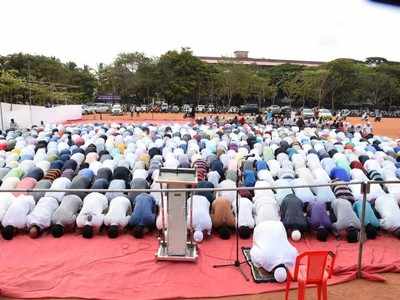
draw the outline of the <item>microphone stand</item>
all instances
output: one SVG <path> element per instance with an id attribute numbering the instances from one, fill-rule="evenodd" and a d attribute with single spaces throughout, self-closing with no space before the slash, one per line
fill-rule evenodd
<path id="1" fill-rule="evenodd" d="M 234 261 L 230 263 L 226 264 L 213 265 L 213 268 L 229 267 L 231 266 L 236 268 L 242 274 L 246 281 L 249 281 L 249 279 L 241 267 L 241 264 L 248 262 L 246 261 L 240 262 L 239 257 L 239 232 L 238 234 L 239 227 L 238 223 L 239 217 L 239 193 L 240 192 L 236 191 L 236 228 L 235 232 L 236 244 L 236 256 Z M 237 173 L 237 182 L 236 180 L 237 188 L 239 185 L 239 168 L 238 166 Z"/>

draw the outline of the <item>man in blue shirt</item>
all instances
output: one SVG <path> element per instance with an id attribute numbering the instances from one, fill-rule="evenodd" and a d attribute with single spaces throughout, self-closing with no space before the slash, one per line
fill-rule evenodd
<path id="1" fill-rule="evenodd" d="M 347 171 L 344 168 L 340 167 L 336 167 L 332 169 L 330 173 L 330 176 L 332 180 L 338 180 L 345 181 L 347 182 L 351 180 L 351 178 Z"/>
<path id="2" fill-rule="evenodd" d="M 366 233 L 368 239 L 375 239 L 377 235 L 378 231 L 380 227 L 380 223 L 374 212 L 374 211 L 370 203 L 367 200 L 365 210 L 365 218 L 364 222 Z M 353 208 L 356 214 L 359 218 L 361 221 L 362 205 L 362 200 L 358 200 L 353 204 Z"/>
<path id="3" fill-rule="evenodd" d="M 133 236 L 136 238 L 142 238 L 144 234 L 146 229 L 152 229 L 155 227 L 156 215 L 156 206 L 154 198 L 150 195 L 145 193 L 140 193 L 135 199 L 135 205 L 133 211 L 133 213 L 130 218 L 128 225 L 133 228 Z"/>

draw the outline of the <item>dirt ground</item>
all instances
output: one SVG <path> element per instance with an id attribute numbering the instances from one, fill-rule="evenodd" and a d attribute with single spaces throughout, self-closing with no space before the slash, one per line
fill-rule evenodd
<path id="1" fill-rule="evenodd" d="M 185 119 L 183 113 L 140 113 L 138 116 L 135 112 L 132 117 L 131 114 L 125 114 L 122 116 L 113 116 L 109 114 L 105 114 L 89 115 L 83 116 L 82 121 L 97 121 L 99 122 L 104 121 L 108 122 L 112 121 L 123 122 L 127 122 L 131 121 L 134 122 L 149 121 L 147 122 L 153 121 L 158 122 L 162 121 L 171 122 L 175 121 L 178 122 L 190 121 L 190 119 Z M 400 119 L 394 118 L 385 118 L 380 122 L 374 122 L 372 119 L 370 122 L 373 127 L 376 134 L 388 136 L 394 138 L 400 138 Z M 347 120 L 353 124 L 361 124 L 362 122 L 360 118 L 351 117 Z M 230 118 L 234 116 L 233 114 L 218 114 L 226 118 Z M 202 117 L 207 116 L 210 114 L 199 113 L 195 116 L 199 118 Z"/>

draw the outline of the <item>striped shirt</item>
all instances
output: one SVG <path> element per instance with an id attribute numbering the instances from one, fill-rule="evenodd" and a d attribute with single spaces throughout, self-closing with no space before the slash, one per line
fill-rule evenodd
<path id="1" fill-rule="evenodd" d="M 355 199 L 353 194 L 351 190 L 348 185 L 345 184 L 341 181 L 337 180 L 333 180 L 332 183 L 339 183 L 338 185 L 332 186 L 332 189 L 334 193 L 336 198 L 340 198 L 345 199 L 353 203 L 355 202 Z"/>
<path id="2" fill-rule="evenodd" d="M 197 177 L 198 181 L 203 181 L 207 179 L 208 167 L 206 161 L 202 159 L 199 159 L 195 161 L 194 166 L 196 169 L 197 173 Z"/>
<path id="3" fill-rule="evenodd" d="M 57 178 L 61 176 L 61 171 L 58 169 L 49 169 L 46 174 L 43 178 L 43 179 L 53 181 Z"/>

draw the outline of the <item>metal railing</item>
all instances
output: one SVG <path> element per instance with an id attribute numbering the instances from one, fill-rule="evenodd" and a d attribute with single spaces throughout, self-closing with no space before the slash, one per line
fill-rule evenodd
<path id="1" fill-rule="evenodd" d="M 370 189 L 370 185 L 375 184 L 400 184 L 400 180 L 378 181 L 366 180 L 368 181 L 361 181 L 343 182 L 343 181 L 324 184 L 300 185 L 262 187 L 243 187 L 221 188 L 178 188 L 138 189 L 0 189 L 0 192 L 25 193 L 32 193 L 36 192 L 40 193 L 51 192 L 82 192 L 86 193 L 97 192 L 101 193 L 114 192 L 128 193 L 132 192 L 141 193 L 161 193 L 161 208 L 163 227 L 165 226 L 164 213 L 164 197 L 165 193 L 174 192 L 183 192 L 192 193 L 191 197 L 191 203 L 193 200 L 193 192 L 213 192 L 234 191 L 238 192 L 243 190 L 247 191 L 252 190 L 252 191 L 263 190 L 271 190 L 304 188 L 325 187 L 332 187 L 342 185 L 350 186 L 351 185 L 360 185 L 360 188 L 362 196 L 362 207 L 360 220 L 361 226 L 360 230 L 359 247 L 357 263 L 357 277 L 362 279 L 362 259 L 364 244 L 366 239 L 365 226 L 364 224 L 365 220 L 365 214 L 367 199 Z M 192 211 L 190 214 L 190 219 L 192 219 Z"/>

